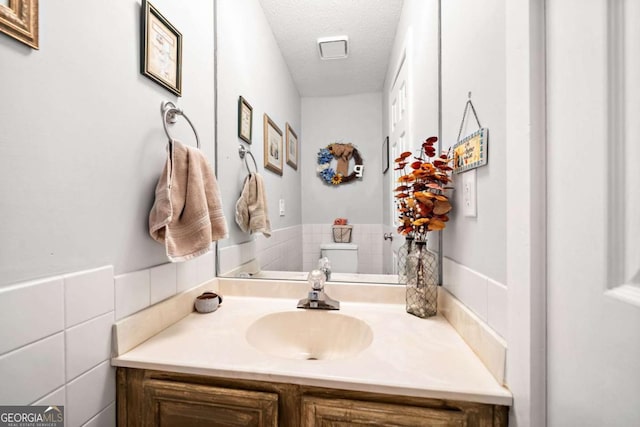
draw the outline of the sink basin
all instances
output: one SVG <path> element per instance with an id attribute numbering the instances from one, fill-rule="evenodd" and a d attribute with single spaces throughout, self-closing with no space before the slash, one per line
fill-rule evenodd
<path id="1" fill-rule="evenodd" d="M 289 312 L 280 312 L 267 315 L 256 320 L 247 330 L 246 337 L 249 343 L 256 348 L 274 356 L 291 359 L 308 360 L 321 360 L 342 359 L 355 356 L 371 344 L 373 337 L 371 328 L 362 320 L 338 313 L 320 310 L 291 311 Z"/>

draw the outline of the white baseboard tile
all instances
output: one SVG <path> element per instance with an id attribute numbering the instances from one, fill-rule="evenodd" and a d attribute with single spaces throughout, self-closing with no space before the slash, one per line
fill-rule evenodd
<path id="1" fill-rule="evenodd" d="M 50 393 L 65 384 L 64 332 L 54 335 L 0 356 L 0 401 L 4 405 L 21 405 L 28 404 Z"/>
<path id="2" fill-rule="evenodd" d="M 97 414 L 101 412 L 114 402 L 116 398 L 116 389 L 115 368 L 111 367 L 109 361 L 106 361 L 67 384 L 66 397 L 68 408 L 65 415 L 68 426 L 79 426 L 90 420 Z"/>
<path id="3" fill-rule="evenodd" d="M 445 257 L 443 260 L 443 284 L 446 289 L 458 299 L 470 308 L 477 315 L 483 320 L 487 321 L 487 278 L 467 267 Z"/>
<path id="4" fill-rule="evenodd" d="M 505 338 L 507 335 L 508 321 L 507 310 L 508 300 L 507 287 L 502 284 L 488 278 L 488 311 L 487 322 L 501 337 Z"/>
<path id="5" fill-rule="evenodd" d="M 200 285 L 176 295 L 157 304 L 116 322 L 113 328 L 112 347 L 112 356 L 116 357 L 125 353 L 194 311 L 194 299 L 205 290 L 218 291 L 218 279 L 215 278 Z"/>
<path id="6" fill-rule="evenodd" d="M 45 396 L 32 403 L 31 405 L 34 406 L 46 405 L 51 406 L 66 406 L 66 387 L 62 386 Z"/>
<path id="7" fill-rule="evenodd" d="M 502 338 L 470 309 L 445 289 L 441 287 L 438 293 L 438 311 L 442 313 L 448 321 L 476 354 L 499 383 L 504 385 L 505 381 L 506 354 L 507 350 L 506 341 Z"/>
<path id="8" fill-rule="evenodd" d="M 67 382 L 73 379 L 103 362 L 109 359 L 111 350 L 111 329 L 115 320 L 113 311 L 65 330 L 66 348 L 65 354 L 66 364 L 66 378 Z"/>
<path id="9" fill-rule="evenodd" d="M 443 261 L 443 284 L 446 289 L 498 333 L 502 338 L 507 336 L 507 287 L 500 283 L 476 271 L 445 257 Z"/>
<path id="10" fill-rule="evenodd" d="M 8 287 L 0 289 L 0 322 L 3 326 L 0 330 L 0 355 L 64 330 L 64 289 L 62 277 L 54 277 Z"/>
<path id="11" fill-rule="evenodd" d="M 112 427 L 116 426 L 116 403 L 114 402 L 83 425 L 83 427 Z"/>

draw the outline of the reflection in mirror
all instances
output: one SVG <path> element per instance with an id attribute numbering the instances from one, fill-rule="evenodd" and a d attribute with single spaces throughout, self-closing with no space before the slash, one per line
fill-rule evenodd
<path id="1" fill-rule="evenodd" d="M 392 189 L 397 175 L 392 166 L 383 174 L 383 164 L 396 153 L 417 148 L 423 138 L 438 133 L 438 115 L 438 0 L 349 0 L 326 2 L 311 0 L 252 0 L 243 2 L 217 2 L 217 171 L 230 229 L 230 237 L 218 243 L 218 276 L 306 280 L 309 270 L 317 268 L 320 257 L 330 258 L 333 281 L 397 283 L 395 254 L 405 239 L 396 232 Z M 265 210 L 270 218 L 271 233 L 248 234 L 235 224 L 236 204 L 249 171 L 238 155 L 238 144 L 244 145 L 256 158 L 266 194 Z M 297 169 L 284 161 L 282 176 L 265 169 L 262 118 L 266 113 L 280 129 L 291 128 L 297 136 Z M 253 106 L 253 127 L 250 142 L 238 137 L 237 101 L 240 95 Z M 346 45 L 319 47 L 318 38 L 346 36 Z M 322 60 L 319 53 L 335 52 L 347 58 Z M 334 176 L 339 169 L 348 180 L 341 181 Z M 336 148 L 332 155 L 326 155 L 327 148 Z"/>

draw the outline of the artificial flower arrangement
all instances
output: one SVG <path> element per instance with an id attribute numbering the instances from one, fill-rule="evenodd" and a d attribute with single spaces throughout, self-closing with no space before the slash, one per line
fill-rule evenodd
<path id="1" fill-rule="evenodd" d="M 398 234 L 413 236 L 417 240 L 426 240 L 426 236 L 429 231 L 438 231 L 444 229 L 449 220 L 448 213 L 453 209 L 444 191 L 453 188 L 447 186 L 451 181 L 450 172 L 454 169 L 449 165 L 453 160 L 450 156 L 450 149 L 436 157 L 436 149 L 434 145 L 438 141 L 438 137 L 433 136 L 426 139 L 421 148 L 420 155 L 412 162 L 410 158 L 411 152 L 404 152 L 394 160 L 396 164 L 395 170 L 401 171 L 402 175 L 398 179 L 399 186 L 394 190 L 399 218 Z"/>

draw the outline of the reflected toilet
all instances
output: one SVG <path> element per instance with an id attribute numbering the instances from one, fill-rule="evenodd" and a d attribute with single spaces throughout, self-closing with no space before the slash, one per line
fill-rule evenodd
<path id="1" fill-rule="evenodd" d="M 321 257 L 326 257 L 329 259 L 332 272 L 347 273 L 358 273 L 358 245 L 349 243 L 327 243 L 325 244 L 321 244 Z"/>

